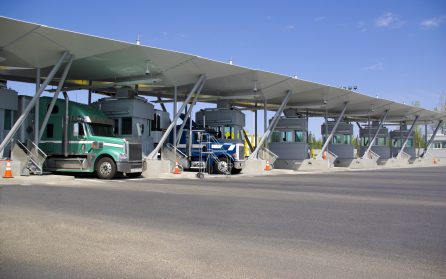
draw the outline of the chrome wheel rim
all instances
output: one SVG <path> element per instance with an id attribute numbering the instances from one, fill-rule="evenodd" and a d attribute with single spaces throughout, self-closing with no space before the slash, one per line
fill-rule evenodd
<path id="1" fill-rule="evenodd" d="M 217 166 L 219 171 L 222 172 L 227 172 L 228 168 L 228 163 L 224 161 L 220 161 Z"/>
<path id="2" fill-rule="evenodd" d="M 105 176 L 109 176 L 111 174 L 112 170 L 112 165 L 108 162 L 103 162 L 100 167 L 100 171 L 101 175 Z"/>

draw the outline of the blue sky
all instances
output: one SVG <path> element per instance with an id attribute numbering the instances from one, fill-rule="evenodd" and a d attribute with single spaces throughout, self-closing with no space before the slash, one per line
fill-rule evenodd
<path id="1" fill-rule="evenodd" d="M 347 85 L 358 85 L 360 91 L 366 94 L 407 103 L 420 101 L 423 108 L 433 109 L 438 103 L 442 94 L 446 94 L 446 1 L 394 1 L 390 0 L 380 1 L 158 1 L 20 1 L 14 0 L 2 4 L 2 15 L 64 29 L 133 42 L 139 33 L 142 44 L 190 53 L 217 60 L 227 61 L 232 57 L 235 64 L 290 75 L 297 74 L 300 78 L 336 86 Z M 29 87 L 15 84 L 16 90 L 29 91 Z M 252 120 L 248 114 L 248 129 L 252 131 Z M 313 131 L 318 133 L 320 128 L 313 124 Z M 263 120 L 259 118 L 259 127 L 263 127 Z M 77 98 L 82 101 L 81 93 Z"/>

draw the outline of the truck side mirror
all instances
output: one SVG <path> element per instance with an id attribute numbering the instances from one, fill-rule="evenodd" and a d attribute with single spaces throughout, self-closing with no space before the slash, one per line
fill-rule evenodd
<path id="1" fill-rule="evenodd" d="M 74 137 L 78 137 L 79 135 L 79 123 L 74 123 L 73 126 L 73 135 Z"/>

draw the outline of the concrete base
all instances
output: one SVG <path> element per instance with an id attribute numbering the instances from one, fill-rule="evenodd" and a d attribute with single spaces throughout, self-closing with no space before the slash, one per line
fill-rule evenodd
<path id="1" fill-rule="evenodd" d="M 146 159 L 146 164 L 147 168 L 142 174 L 142 176 L 147 178 L 150 177 L 152 178 L 157 177 L 162 177 L 163 175 L 171 173 L 174 166 L 172 166 L 171 162 L 167 160 L 161 160 L 153 159 L 155 160 Z"/>
<path id="2" fill-rule="evenodd" d="M 278 159 L 274 164 L 274 168 L 277 169 L 286 169 L 296 171 L 311 171 L 326 170 L 334 166 L 331 163 L 330 166 L 326 160 L 304 159 L 306 160 L 284 160 Z"/>
<path id="3" fill-rule="evenodd" d="M 377 165 L 377 164 L 375 160 L 366 158 L 362 159 L 363 158 L 359 158 L 353 160 L 350 165 L 349 168 L 354 169 L 371 169 L 379 167 Z"/>
<path id="4" fill-rule="evenodd" d="M 20 176 L 21 163 L 18 161 L 10 161 L 11 165 L 12 173 L 14 177 L 19 176 Z M 5 160 L 1 160 L 0 163 L 0 177 L 3 177 L 7 161 Z"/>
<path id="5" fill-rule="evenodd" d="M 330 163 L 326 160 L 308 159 L 306 159 L 302 161 L 298 169 L 296 170 L 303 171 L 317 171 L 328 170 L 331 168 L 333 168 L 333 165 L 330 161 Z"/>
<path id="6" fill-rule="evenodd" d="M 337 158 L 334 162 L 334 166 L 337 167 L 344 167 L 348 168 L 349 167 L 353 164 L 355 159 L 353 158 Z"/>
<path id="7" fill-rule="evenodd" d="M 419 157 L 415 159 L 414 160 L 412 163 L 413 166 L 421 166 L 419 167 L 426 166 L 434 166 L 440 163 L 438 159 L 434 158 L 424 157 L 426 158 Z"/>
<path id="8" fill-rule="evenodd" d="M 386 167 L 409 167 L 410 165 L 409 160 L 406 160 L 398 158 L 391 158 L 387 160 L 384 165 Z"/>
<path id="9" fill-rule="evenodd" d="M 245 163 L 243 170 L 242 168 L 242 173 L 245 174 L 261 174 L 265 172 L 266 160 L 263 160 L 257 159 L 255 160 L 246 160 Z"/>

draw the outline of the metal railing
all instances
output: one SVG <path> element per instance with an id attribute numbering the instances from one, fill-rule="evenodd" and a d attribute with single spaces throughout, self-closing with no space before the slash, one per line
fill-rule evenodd
<path id="1" fill-rule="evenodd" d="M 399 158 L 403 160 L 407 160 L 407 161 L 411 159 L 411 155 L 410 155 L 407 153 L 403 151 L 401 151 L 399 155 Z"/>
<path id="2" fill-rule="evenodd" d="M 172 143 L 168 143 L 166 144 L 165 144 L 162 150 L 161 155 L 162 158 L 168 160 L 172 163 L 173 169 L 175 166 L 176 162 L 178 162 L 179 166 L 184 169 L 189 167 L 189 163 L 188 156 L 176 147 L 171 144 Z"/>
<path id="3" fill-rule="evenodd" d="M 28 139 L 26 147 L 21 141 L 16 140 L 14 147 L 12 151 L 12 156 L 15 160 L 20 161 L 23 165 L 21 172 L 22 175 L 26 175 L 30 173 L 40 175 L 43 173 L 43 165 L 47 157 L 47 156 L 35 143 Z"/>
<path id="4" fill-rule="evenodd" d="M 278 158 L 279 156 L 270 150 L 265 147 L 263 147 L 259 150 L 258 154 L 258 158 L 269 161 L 269 162 L 272 166 Z"/>
<path id="5" fill-rule="evenodd" d="M 377 162 L 379 160 L 380 156 L 381 155 L 379 155 L 373 151 L 371 150 L 370 149 L 367 155 L 367 158 L 370 159 L 371 159 L 375 162 Z"/>
<path id="6" fill-rule="evenodd" d="M 327 158 L 331 164 L 334 164 L 335 160 L 339 157 L 337 155 L 330 151 L 328 151 L 327 154 L 328 154 L 328 158 Z"/>

